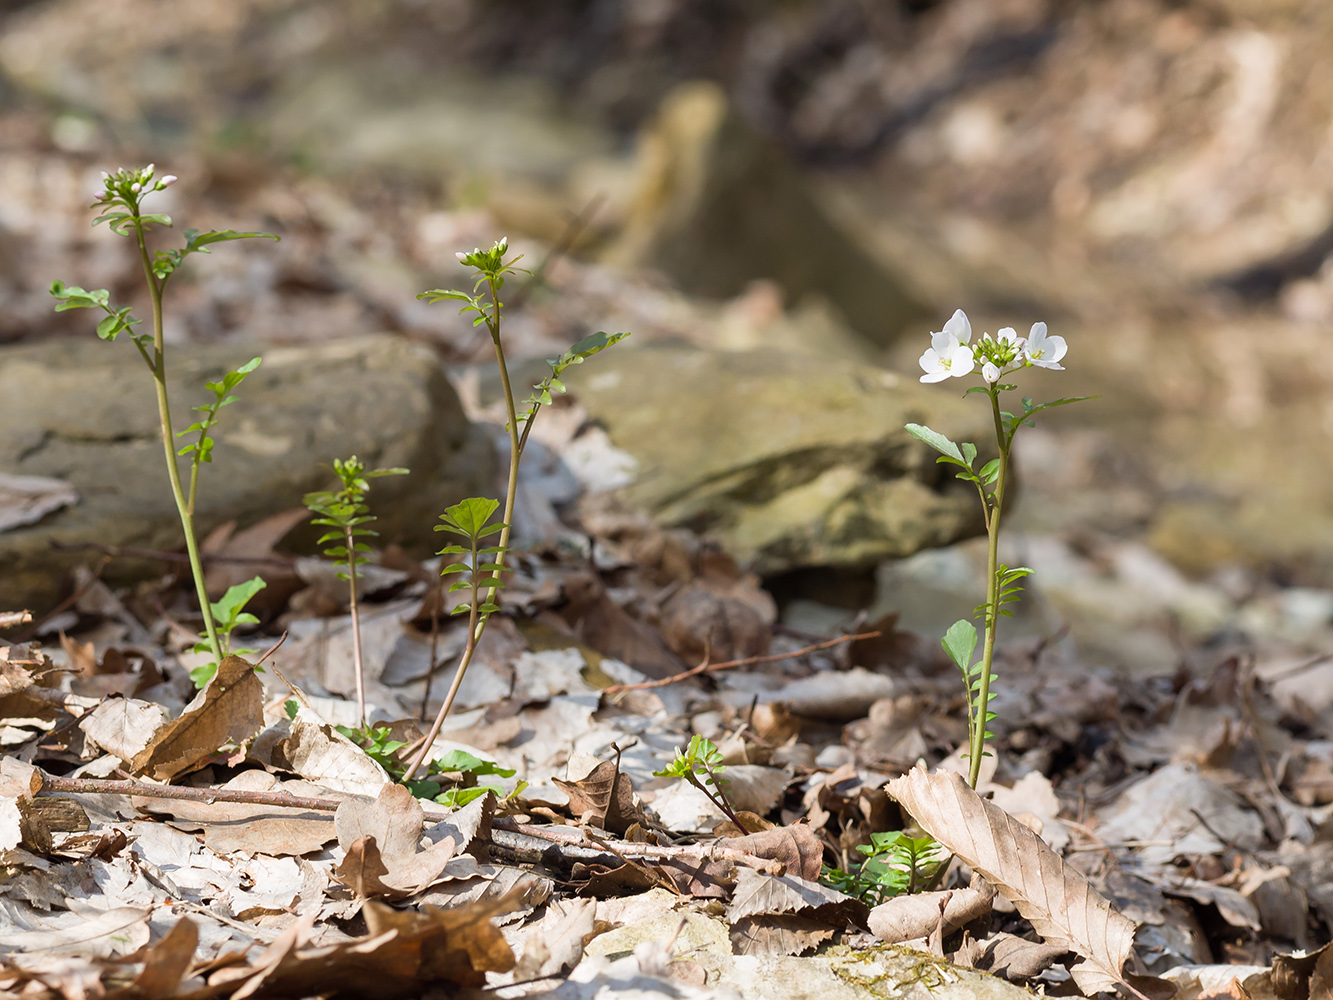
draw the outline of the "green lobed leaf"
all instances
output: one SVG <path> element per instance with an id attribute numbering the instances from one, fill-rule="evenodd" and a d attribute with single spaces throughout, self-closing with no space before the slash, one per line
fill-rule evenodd
<path id="1" fill-rule="evenodd" d="M 967 620 L 958 620 L 946 632 L 941 643 L 944 650 L 961 670 L 967 673 L 978 641 L 978 635 L 975 626 Z"/>
<path id="2" fill-rule="evenodd" d="M 907 423 L 905 428 L 912 436 L 945 455 L 965 465 L 962 453 L 957 445 L 945 436 L 925 426 L 913 423 Z"/>

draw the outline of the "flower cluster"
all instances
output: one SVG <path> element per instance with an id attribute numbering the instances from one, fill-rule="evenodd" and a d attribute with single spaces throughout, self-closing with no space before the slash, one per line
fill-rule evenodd
<path id="1" fill-rule="evenodd" d="M 507 237 L 503 237 L 488 250 L 474 249 L 471 253 L 459 252 L 455 254 L 460 263 L 476 268 L 487 273 L 497 273 L 504 268 L 503 258 L 508 249 Z"/>
<path id="2" fill-rule="evenodd" d="M 108 204 L 113 202 L 136 203 L 142 196 L 152 192 L 163 190 L 176 182 L 178 178 L 174 175 L 166 175 L 155 180 L 155 165 L 150 164 L 146 167 L 132 170 L 122 168 L 113 173 L 101 172 L 103 190 L 97 193 L 95 205 Z"/>
<path id="3" fill-rule="evenodd" d="M 1063 337 L 1048 335 L 1044 321 L 1033 324 L 1027 337 L 1019 337 L 1012 327 L 1002 328 L 994 337 L 984 333 L 974 347 L 971 343 L 972 333 L 971 324 L 961 308 L 946 323 L 942 331 L 931 335 L 931 345 L 918 360 L 925 374 L 919 378 L 921 382 L 938 382 L 950 377 L 962 377 L 972 372 L 980 359 L 983 379 L 992 386 L 1005 375 L 1025 367 L 1034 366 L 1058 370 L 1064 370 L 1060 362 L 1067 352 L 1067 345 Z"/>

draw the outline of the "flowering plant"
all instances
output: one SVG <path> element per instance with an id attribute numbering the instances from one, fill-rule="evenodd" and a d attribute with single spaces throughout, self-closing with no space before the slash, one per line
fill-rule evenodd
<path id="1" fill-rule="evenodd" d="M 992 666 L 998 618 L 1013 615 L 1004 605 L 1017 601 L 1022 589 L 1021 580 L 1033 572 L 1029 567 L 1009 567 L 998 562 L 999 531 L 1014 438 L 1020 426 L 1032 424 L 1032 416 L 1046 409 L 1095 397 L 1069 397 L 1035 405 L 1029 397 L 1021 397 L 1021 409 L 1016 413 L 1001 409 L 1000 394 L 1018 389 L 1002 380 L 1032 366 L 1060 371 L 1068 346 L 1062 337 L 1048 335 L 1046 323 L 1034 323 L 1027 337 L 1020 337 L 1012 327 L 1001 328 L 995 336 L 984 334 L 973 346 L 971 324 L 962 310 L 957 310 L 921 356 L 922 382 L 931 383 L 970 375 L 980 360 L 982 384 L 969 387 L 964 394 L 982 393 L 989 396 L 999 456 L 976 469 L 977 446 L 971 443 L 957 444 L 944 435 L 919 424 L 906 424 L 908 432 L 940 453 L 937 462 L 957 466 L 956 478 L 975 484 L 982 504 L 988 539 L 987 600 L 973 611 L 982 620 L 985 631 L 981 661 L 972 663 L 978 639 L 977 628 L 967 619 L 956 622 L 946 632 L 941 645 L 963 674 L 968 694 L 969 748 L 969 785 L 976 787 L 986 739 L 994 736 L 985 727 L 996 715 L 988 709 L 991 696 Z"/>

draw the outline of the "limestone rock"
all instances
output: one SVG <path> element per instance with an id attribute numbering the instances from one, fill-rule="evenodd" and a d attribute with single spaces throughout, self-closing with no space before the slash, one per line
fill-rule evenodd
<path id="1" fill-rule="evenodd" d="M 718 297 L 735 296 L 753 279 L 775 279 L 793 300 L 815 292 L 836 304 L 856 331 L 882 346 L 892 343 L 900 329 L 925 316 L 925 309 L 894 275 L 831 221 L 788 156 L 751 130 L 733 113 L 721 88 L 705 82 L 681 86 L 668 97 L 655 124 L 645 132 L 640 142 L 638 190 L 620 239 L 608 250 L 608 259 L 620 265 L 655 267 L 665 272 L 687 291 Z"/>
<path id="2" fill-rule="evenodd" d="M 191 423 L 189 407 L 210 398 L 203 384 L 259 354 L 265 361 L 237 390 L 238 401 L 220 412 L 213 463 L 201 469 L 196 517 L 199 535 L 232 518 L 243 524 L 301 503 L 304 492 L 332 487 L 331 459 L 356 454 L 372 466 L 406 466 L 412 475 L 376 480 L 372 500 L 381 542 L 400 541 L 424 550 L 434 542 L 432 527 L 440 510 L 464 496 L 491 491 L 496 461 L 487 437 L 468 423 L 457 397 L 430 351 L 390 336 L 373 336 L 297 348 L 267 348 L 244 344 L 169 348 L 168 375 L 176 429 Z M 71 566 L 96 558 L 96 552 L 53 550 L 51 542 L 174 550 L 184 546 L 164 462 L 152 377 L 130 343 L 107 344 L 92 338 L 0 348 L 0 473 L 53 477 L 70 483 L 80 500 L 29 525 L 0 533 L 0 607 L 42 610 L 58 600 Z M 115 559 L 105 575 L 113 580 L 162 572 L 158 561 Z"/>
<path id="3" fill-rule="evenodd" d="M 726 549 L 764 575 L 805 566 L 864 566 L 979 534 L 983 528 L 977 496 L 935 463 L 933 454 L 903 430 L 905 422 L 922 422 L 958 440 L 976 441 L 986 461 L 989 429 L 984 408 L 891 372 L 843 360 L 802 357 L 770 351 L 711 352 L 651 347 L 610 351 L 567 374 L 566 382 L 593 419 L 605 425 L 613 442 L 640 461 L 640 477 L 624 491 L 627 499 L 665 523 L 715 534 Z"/>

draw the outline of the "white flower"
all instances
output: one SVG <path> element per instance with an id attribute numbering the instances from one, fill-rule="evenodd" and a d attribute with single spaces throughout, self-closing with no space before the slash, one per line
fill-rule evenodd
<path id="1" fill-rule="evenodd" d="M 1002 344 L 1007 342 L 1016 348 L 1020 347 L 1024 343 L 1023 339 L 1018 337 L 1015 329 L 1011 327 L 1007 327 L 999 330 L 996 336 L 996 341 Z"/>
<path id="2" fill-rule="evenodd" d="M 959 308 L 946 323 L 942 331 L 938 333 L 932 333 L 932 348 L 938 353 L 946 353 L 948 341 L 953 341 L 955 345 L 969 345 L 972 332 L 969 320 L 963 311 Z"/>
<path id="3" fill-rule="evenodd" d="M 997 383 L 1001 375 L 1000 369 L 994 363 L 987 361 L 983 366 L 982 371 L 982 375 L 987 383 L 992 384 Z"/>
<path id="4" fill-rule="evenodd" d="M 924 352 L 918 362 L 926 373 L 921 377 L 920 382 L 937 382 L 951 376 L 962 377 L 971 372 L 975 366 L 974 352 L 968 345 L 972 330 L 965 314 L 961 309 L 955 311 L 940 333 L 932 333 L 932 346 Z"/>
<path id="5" fill-rule="evenodd" d="M 1067 345 L 1065 339 L 1059 336 L 1047 336 L 1047 323 L 1039 322 L 1033 325 L 1023 349 L 1026 356 L 1033 365 L 1056 370 L 1065 370 L 1058 362 L 1064 357 L 1067 351 Z"/>
<path id="6" fill-rule="evenodd" d="M 975 366 L 975 359 L 972 349 L 949 338 L 943 345 L 944 350 L 940 351 L 933 347 L 926 350 L 918 361 L 926 374 L 919 378 L 921 382 L 939 382 L 950 376 L 961 377 L 971 372 Z"/>

